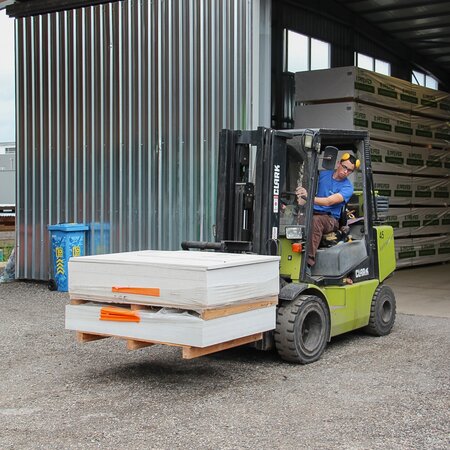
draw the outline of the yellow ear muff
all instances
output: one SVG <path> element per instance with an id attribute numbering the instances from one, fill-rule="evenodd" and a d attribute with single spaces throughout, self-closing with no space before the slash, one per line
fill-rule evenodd
<path id="1" fill-rule="evenodd" d="M 347 152 L 343 154 L 341 158 L 341 161 L 345 161 L 349 160 L 352 155 L 349 153 Z M 360 165 L 360 160 L 355 158 L 355 162 L 354 164 L 356 169 L 359 169 Z"/>
<path id="2" fill-rule="evenodd" d="M 345 161 L 349 159 L 351 155 L 349 154 L 351 153 L 346 152 L 348 153 L 344 153 L 341 158 L 341 161 Z"/>

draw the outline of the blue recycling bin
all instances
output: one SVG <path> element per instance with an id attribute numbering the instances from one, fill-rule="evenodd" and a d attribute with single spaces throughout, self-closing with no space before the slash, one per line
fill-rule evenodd
<path id="1" fill-rule="evenodd" d="M 51 244 L 53 279 L 49 279 L 49 290 L 56 290 L 64 292 L 68 292 L 68 262 L 71 256 L 85 256 L 85 232 L 89 229 L 88 225 L 76 223 L 62 223 L 54 225 L 48 225 L 48 229 L 51 234 Z"/>
<path id="2" fill-rule="evenodd" d="M 110 223 L 105 223 L 95 222 L 89 224 L 89 231 L 86 235 L 86 253 L 92 255 L 98 255 L 102 254 L 109 253 L 110 249 Z"/>

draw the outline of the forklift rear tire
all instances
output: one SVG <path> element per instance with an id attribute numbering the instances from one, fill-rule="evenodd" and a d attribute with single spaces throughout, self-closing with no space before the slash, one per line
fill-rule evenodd
<path id="1" fill-rule="evenodd" d="M 280 357 L 284 360 L 295 363 L 306 364 L 311 363 L 319 359 L 324 351 L 328 340 L 330 327 L 330 321 L 328 309 L 322 300 L 318 297 L 314 295 L 301 295 L 292 301 L 284 304 L 278 308 L 277 317 L 277 323 L 274 335 L 276 348 Z"/>
<path id="2" fill-rule="evenodd" d="M 366 333 L 376 336 L 383 336 L 390 333 L 395 321 L 396 313 L 396 302 L 394 294 L 391 288 L 386 285 L 380 284 L 376 290 L 372 299 L 369 323 L 365 329 Z"/>

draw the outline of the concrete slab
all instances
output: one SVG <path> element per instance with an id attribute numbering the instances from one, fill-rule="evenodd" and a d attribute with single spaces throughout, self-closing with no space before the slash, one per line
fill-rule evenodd
<path id="1" fill-rule="evenodd" d="M 450 318 L 450 264 L 446 263 L 399 270 L 386 282 L 394 291 L 397 302 L 397 311 L 400 313 L 427 316 L 442 317 Z"/>

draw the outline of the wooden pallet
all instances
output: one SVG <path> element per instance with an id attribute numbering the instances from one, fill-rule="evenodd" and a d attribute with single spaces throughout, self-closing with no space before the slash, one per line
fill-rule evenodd
<path id="1" fill-rule="evenodd" d="M 110 337 L 114 337 L 126 340 L 128 350 L 135 350 L 153 345 L 159 344 L 173 346 L 182 348 L 182 357 L 185 359 L 190 359 L 232 348 L 261 340 L 263 337 L 263 333 L 258 333 L 205 347 L 196 347 L 188 345 L 146 340 L 141 340 L 130 337 L 125 337 L 114 335 L 102 334 L 77 331 L 76 334 L 78 342 L 83 343 L 89 342 Z M 210 320 L 218 318 L 262 308 L 274 306 L 278 303 L 278 296 L 272 296 L 266 298 L 258 299 L 247 303 L 243 303 L 211 307 L 186 311 L 193 311 L 198 314 L 201 319 L 206 320 Z M 156 305 L 126 304 L 108 303 L 107 306 L 116 306 L 121 308 L 128 307 L 130 311 L 147 310 L 167 308 L 167 306 Z M 93 301 L 84 299 L 71 298 L 70 304 L 75 305 L 85 304 Z M 95 301 L 93 303 L 101 303 Z"/>
<path id="2" fill-rule="evenodd" d="M 184 309 L 188 311 L 192 311 L 199 314 L 199 317 L 204 320 L 209 320 L 249 311 L 262 308 L 273 306 L 278 303 L 278 296 L 273 296 L 242 303 L 235 303 L 228 305 L 224 305 L 202 308 L 188 308 L 172 307 L 178 309 Z M 170 306 L 156 305 L 157 304 L 150 305 L 117 303 L 109 303 L 107 304 L 122 307 L 130 307 L 131 310 L 151 310 L 165 308 L 170 308 Z M 70 304 L 75 305 L 84 304 L 93 301 L 96 303 L 104 303 L 97 300 L 91 300 L 75 298 L 71 298 Z"/>
<path id="3" fill-rule="evenodd" d="M 146 347 L 159 344 L 177 347 L 182 347 L 182 359 L 190 359 L 214 353 L 239 346 L 255 342 L 261 340 L 263 337 L 263 333 L 258 333 L 251 335 L 205 347 L 196 347 L 185 345 L 155 341 L 139 340 L 133 338 L 121 337 L 113 335 L 87 333 L 78 331 L 76 333 L 77 341 L 81 343 L 86 343 L 105 338 L 114 337 L 126 340 L 128 350 L 135 350 Z"/>

